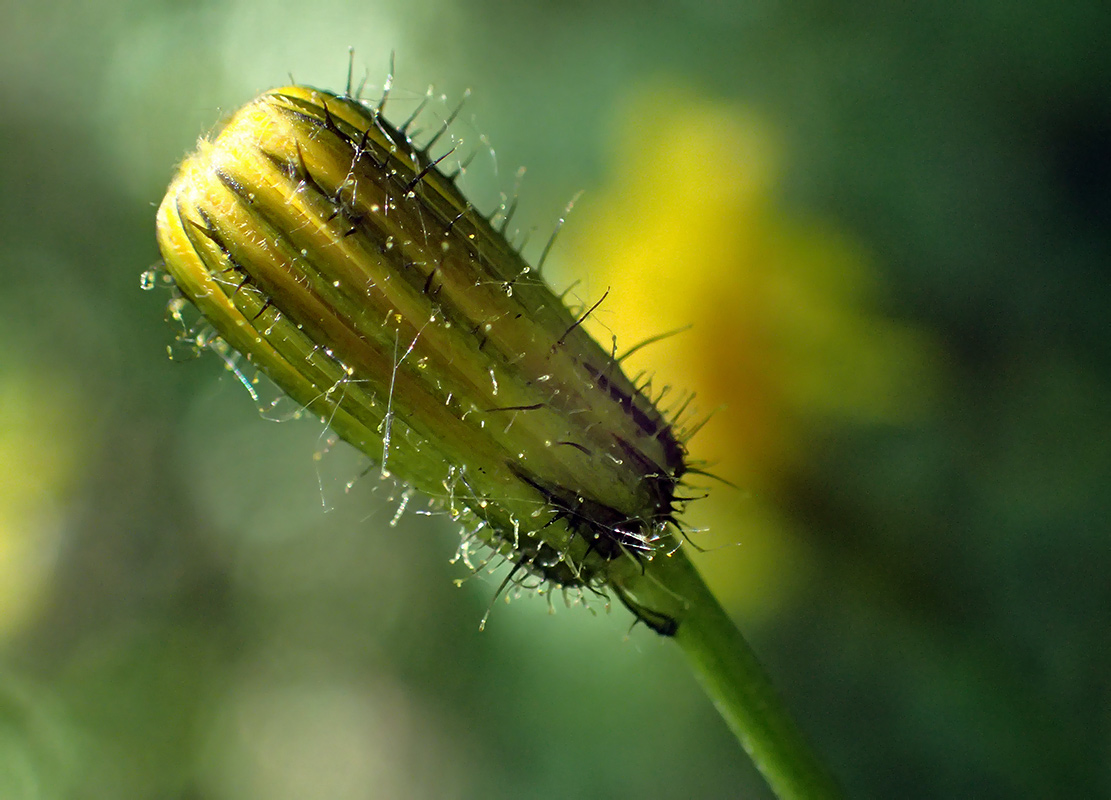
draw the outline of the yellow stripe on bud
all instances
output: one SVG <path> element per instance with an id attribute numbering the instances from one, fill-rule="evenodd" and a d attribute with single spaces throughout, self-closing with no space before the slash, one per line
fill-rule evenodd
<path id="1" fill-rule="evenodd" d="M 519 567 L 513 574 L 534 573 L 562 585 L 612 590 L 653 628 L 669 634 L 676 623 L 670 611 L 645 608 L 635 600 L 640 561 L 674 545 L 670 532 L 675 486 L 685 469 L 685 450 L 662 415 L 580 325 L 584 315 L 575 316 L 506 241 L 466 200 L 430 156 L 382 119 L 377 109 L 347 97 L 298 86 L 269 91 L 236 113 L 213 142 L 202 141 L 176 175 L 158 212 L 158 239 L 169 274 L 227 343 L 387 472 L 444 502 L 488 544 Z"/>

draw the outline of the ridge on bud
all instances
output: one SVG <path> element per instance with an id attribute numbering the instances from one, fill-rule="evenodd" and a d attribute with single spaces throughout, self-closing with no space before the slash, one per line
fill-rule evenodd
<path id="1" fill-rule="evenodd" d="M 590 312 L 573 314 L 495 227 L 471 206 L 429 152 L 382 118 L 381 107 L 300 85 L 266 92 L 233 115 L 213 141 L 203 141 L 181 166 L 158 211 L 157 236 L 167 270 L 178 287 L 229 345 L 389 474 L 442 501 L 470 534 L 514 564 L 507 582 L 532 574 L 557 584 L 605 593 L 611 589 L 638 617 L 660 633 L 675 633 L 677 613 L 639 601 L 635 585 L 645 560 L 674 549 L 675 487 L 687 469 L 685 447 L 664 417 L 580 325 Z"/>

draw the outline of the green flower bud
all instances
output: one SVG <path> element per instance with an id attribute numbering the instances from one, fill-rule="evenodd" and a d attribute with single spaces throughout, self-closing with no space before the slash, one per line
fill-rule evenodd
<path id="1" fill-rule="evenodd" d="M 494 226 L 471 206 L 429 153 L 385 121 L 377 108 L 348 97 L 296 86 L 267 92 L 236 113 L 213 141 L 200 141 L 197 152 L 182 164 L 158 212 L 157 236 L 169 275 L 225 341 L 291 396 L 378 463 L 381 470 L 442 501 L 467 532 L 515 564 L 507 582 L 532 574 L 560 585 L 614 593 L 642 619 L 661 633 L 672 633 L 677 622 L 670 611 L 639 604 L 635 587 L 646 561 L 677 546 L 670 530 L 677 483 L 686 469 L 684 448 L 667 421 L 580 324 L 590 312 L 573 314 Z"/>

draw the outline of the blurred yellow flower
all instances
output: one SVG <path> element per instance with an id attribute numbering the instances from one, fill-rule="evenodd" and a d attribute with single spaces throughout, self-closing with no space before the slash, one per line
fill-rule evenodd
<path id="1" fill-rule="evenodd" d="M 0 372 L 0 487 L 0 643 L 32 620 L 49 580 L 60 538 L 63 498 L 78 467 L 79 439 L 73 421 L 77 409 L 74 395 L 65 391 L 57 377 L 48 377 L 27 369 L 5 369 Z"/>
<path id="2" fill-rule="evenodd" d="M 618 352 L 639 341 L 693 323 L 692 329 L 633 353 L 623 365 L 632 376 L 642 369 L 653 376 L 657 393 L 664 385 L 697 392 L 696 407 L 703 413 L 722 409 L 691 443 L 691 458 L 709 461 L 713 472 L 737 484 L 744 492 L 716 488 L 709 499 L 692 505 L 686 522 L 718 533 L 697 540 L 708 545 L 740 541 L 700 563 L 734 611 L 752 616 L 772 610 L 778 597 L 804 575 L 809 561 L 798 537 L 791 536 L 788 510 L 777 507 L 776 490 L 791 466 L 806 458 L 806 431 L 822 421 L 896 422 L 924 406 L 930 394 L 930 349 L 923 334 L 870 309 L 874 278 L 861 247 L 831 225 L 791 217 L 774 202 L 782 157 L 774 130 L 756 113 L 704 99 L 690 90 L 657 88 L 636 94 L 621 112 L 610 183 L 569 232 L 571 259 L 587 268 L 592 291 L 612 290 L 595 321 L 594 333 L 604 342 L 613 330 L 621 333 Z"/>

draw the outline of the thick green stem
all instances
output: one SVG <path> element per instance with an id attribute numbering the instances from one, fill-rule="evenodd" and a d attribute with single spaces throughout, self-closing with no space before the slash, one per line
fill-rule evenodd
<path id="1" fill-rule="evenodd" d="M 841 793 L 834 780 L 803 737 L 752 650 L 711 592 L 694 566 L 681 549 L 668 558 L 658 557 L 651 562 L 644 577 L 682 605 L 674 638 L 686 655 L 697 677 L 725 720 L 778 798 L 839 798 Z M 656 593 L 642 583 L 637 590 L 638 602 Z"/>

